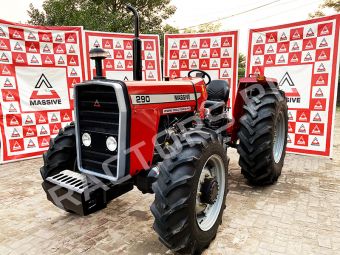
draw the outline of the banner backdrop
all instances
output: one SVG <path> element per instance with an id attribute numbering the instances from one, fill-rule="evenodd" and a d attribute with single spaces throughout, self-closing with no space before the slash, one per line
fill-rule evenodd
<path id="1" fill-rule="evenodd" d="M 109 79 L 128 80 L 133 80 L 133 46 L 132 39 L 135 37 L 131 34 L 113 33 L 85 31 L 86 52 L 88 53 L 93 47 L 100 47 L 109 52 L 109 57 L 105 59 L 103 65 L 104 69 L 104 73 Z M 142 45 L 142 50 L 143 80 L 150 81 L 158 81 L 162 79 L 161 75 L 160 54 L 159 39 L 158 35 L 141 35 Z M 93 75 L 95 72 L 95 66 L 94 61 L 91 61 L 87 53 L 87 62 L 88 78 L 92 79 Z"/>
<path id="2" fill-rule="evenodd" d="M 1 123 L 1 163 L 40 155 L 48 148 L 50 138 L 56 135 L 61 127 L 72 121 L 73 102 L 72 97 L 74 84 L 78 83 L 84 79 L 81 27 L 46 27 L 28 26 L 0 20 L 0 77 L 1 99 L 0 119 Z"/>
<path id="3" fill-rule="evenodd" d="M 238 31 L 229 31 L 227 32 L 192 34 L 179 34 L 165 35 L 165 60 L 164 65 L 165 69 L 164 76 L 167 76 L 173 79 L 177 77 L 186 77 L 191 69 L 200 69 L 208 72 L 212 79 L 224 79 L 228 81 L 230 85 L 230 95 L 234 94 L 236 88 L 238 64 Z M 231 96 L 229 102 L 231 106 L 235 97 Z"/>
<path id="4" fill-rule="evenodd" d="M 331 156 L 335 109 L 335 103 L 337 91 L 339 60 L 339 31 L 340 15 L 326 17 L 278 26 L 250 30 L 248 54 L 247 74 L 252 73 L 260 74 L 278 79 L 280 88 L 286 92 L 289 110 L 288 141 L 288 151 L 298 153 Z"/>

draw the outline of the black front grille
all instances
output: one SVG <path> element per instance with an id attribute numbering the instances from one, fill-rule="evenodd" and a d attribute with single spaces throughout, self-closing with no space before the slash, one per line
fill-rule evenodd
<path id="1" fill-rule="evenodd" d="M 77 86 L 77 106 L 79 135 L 81 150 L 81 165 L 83 169 L 98 173 L 100 174 L 117 176 L 117 164 L 116 155 L 119 148 L 114 152 L 108 151 L 106 144 L 106 139 L 110 136 L 114 136 L 119 145 L 119 138 L 118 134 L 119 128 L 119 109 L 116 94 L 114 88 L 110 86 L 96 85 Z M 87 147 L 82 144 L 81 140 L 82 136 L 85 132 L 91 134 L 91 146 Z M 110 173 L 104 171 L 103 164 L 109 169 Z"/>

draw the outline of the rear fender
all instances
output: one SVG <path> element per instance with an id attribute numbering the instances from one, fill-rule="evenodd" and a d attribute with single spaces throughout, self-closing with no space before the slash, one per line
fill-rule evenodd
<path id="1" fill-rule="evenodd" d="M 278 83 L 276 79 L 271 78 L 267 78 L 263 76 L 252 77 L 250 76 L 251 77 L 242 78 L 240 79 L 236 96 L 235 103 L 233 107 L 233 124 L 228 128 L 228 132 L 231 136 L 231 140 L 230 141 L 231 145 L 235 145 L 237 141 L 237 134 L 240 128 L 239 121 L 239 120 L 242 116 L 244 114 L 244 110 L 243 108 L 245 104 L 245 99 L 247 99 L 247 88 L 255 88 L 260 89 L 261 87 L 265 87 L 269 86 L 271 87 L 278 88 Z M 260 88 L 258 87 L 256 86 L 260 86 Z"/>

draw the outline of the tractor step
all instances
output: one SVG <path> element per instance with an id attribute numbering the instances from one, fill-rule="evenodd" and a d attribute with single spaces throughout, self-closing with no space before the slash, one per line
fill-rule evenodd
<path id="1" fill-rule="evenodd" d="M 82 194 L 85 190 L 85 189 L 89 187 L 90 183 L 87 183 L 87 179 L 85 175 L 75 172 L 68 170 L 64 170 L 58 174 L 51 177 L 48 177 L 47 180 L 48 181 L 55 184 L 65 188 L 76 192 Z"/>
<path id="2" fill-rule="evenodd" d="M 108 181 L 103 182 L 97 178 L 90 178 L 83 174 L 67 170 L 65 170 L 57 174 L 48 178 L 41 184 L 49 200 L 58 207 L 66 211 L 71 212 L 84 216 L 105 208 L 108 202 L 117 197 L 133 189 L 133 182 L 127 182 L 114 185 Z"/>

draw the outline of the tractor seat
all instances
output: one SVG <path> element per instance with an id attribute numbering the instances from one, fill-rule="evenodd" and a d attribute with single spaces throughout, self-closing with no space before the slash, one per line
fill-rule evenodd
<path id="1" fill-rule="evenodd" d="M 207 100 L 205 103 L 205 108 L 209 108 L 212 115 L 220 114 L 223 112 L 229 97 L 229 91 L 230 91 L 228 82 L 224 80 L 214 80 L 207 86 L 207 90 L 208 96 Z"/>
<path id="2" fill-rule="evenodd" d="M 229 93 L 230 91 L 228 82 L 225 80 L 212 80 L 210 84 L 207 86 L 208 100 L 209 101 L 227 102 L 229 97 Z"/>

